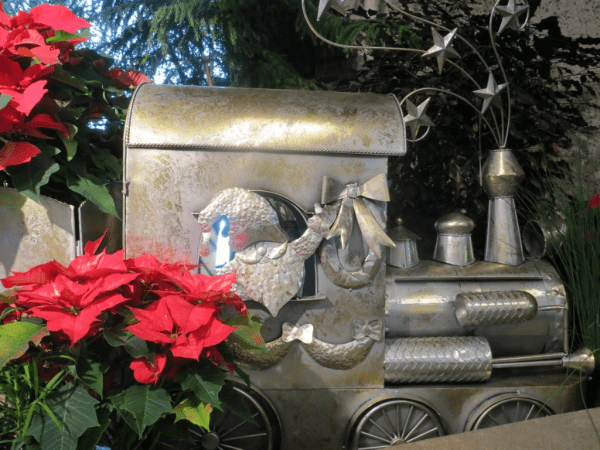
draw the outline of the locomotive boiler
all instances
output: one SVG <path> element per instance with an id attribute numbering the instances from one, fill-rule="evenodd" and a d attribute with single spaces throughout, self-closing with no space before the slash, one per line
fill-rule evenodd
<path id="1" fill-rule="evenodd" d="M 240 382 L 236 388 L 245 398 L 254 420 L 244 420 L 230 413 L 215 415 L 210 432 L 199 430 L 194 449 L 372 449 L 580 409 L 580 375 L 568 377 L 564 367 L 590 368 L 594 363 L 588 351 L 569 353 L 569 306 L 562 283 L 553 267 L 542 260 L 524 258 L 518 241 L 511 239 L 509 248 L 498 216 L 491 217 L 485 261 L 475 261 L 470 236 L 474 223 L 461 212 L 445 216 L 432 225 L 439 235 L 431 260 L 419 259 L 418 236 L 398 223 L 386 230 L 389 195 L 386 177 L 389 157 L 406 153 L 404 118 L 395 97 L 373 94 L 141 85 L 131 101 L 125 132 L 123 236 L 127 258 L 148 252 L 162 259 L 196 261 L 208 275 L 237 271 L 236 288 L 261 326 L 268 352 L 252 352 L 233 341 L 229 344 L 238 364 L 251 376 L 251 389 Z M 512 212 L 509 196 L 491 195 L 490 209 L 500 215 Z M 502 179 L 499 187 L 491 180 L 489 190 L 510 188 L 511 180 Z M 506 154 L 495 158 L 505 164 Z"/>

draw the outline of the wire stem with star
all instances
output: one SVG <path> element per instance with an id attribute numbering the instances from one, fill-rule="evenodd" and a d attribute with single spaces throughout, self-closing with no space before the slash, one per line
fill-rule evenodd
<path id="1" fill-rule="evenodd" d="M 396 0 L 383 0 L 389 8 L 403 16 L 431 26 L 434 45 L 428 50 L 394 47 L 382 47 L 358 45 L 344 45 L 328 40 L 315 29 L 306 13 L 305 0 L 302 0 L 302 10 L 308 26 L 317 37 L 330 45 L 345 49 L 366 50 L 401 51 L 420 53 L 424 57 L 433 57 L 437 59 L 439 73 L 441 74 L 446 63 L 457 69 L 478 88 L 472 92 L 483 100 L 480 110 L 465 98 L 446 90 L 431 88 L 418 89 L 405 97 L 399 104 L 406 104 L 408 112 L 406 123 L 411 129 L 413 141 L 420 140 L 425 136 L 416 137 L 421 126 L 430 127 L 434 125 L 430 118 L 425 114 L 430 98 L 417 106 L 407 98 L 418 92 L 429 91 L 452 95 L 462 100 L 477 110 L 480 117 L 488 126 L 499 148 L 505 148 L 507 144 L 511 118 L 511 95 L 507 76 L 497 49 L 493 23 L 496 13 L 503 18 L 497 33 L 499 35 L 507 28 L 518 30 L 524 29 L 529 19 L 529 5 L 527 0 L 508 0 L 506 5 L 500 6 L 502 0 L 498 0 L 493 7 L 490 15 L 489 30 L 492 48 L 500 69 L 504 83 L 498 84 L 490 67 L 481 54 L 469 41 L 457 33 L 458 29 L 453 30 L 407 12 L 399 7 Z M 482 63 L 488 74 L 487 87 L 482 87 L 467 71 L 449 59 L 461 57 L 452 45 L 455 39 L 462 41 Z M 317 21 L 329 6 L 344 14 L 344 4 L 346 0 L 319 0 Z M 500 125 L 494 110 L 491 106 L 497 107 L 500 111 Z M 503 106 L 501 93 L 506 93 L 506 113 Z M 494 126 L 484 117 L 489 110 Z M 449 33 L 443 36 L 439 33 L 438 29 Z M 520 24 L 520 17 L 526 14 L 524 21 Z M 517 1 L 524 3 L 517 5 Z"/>

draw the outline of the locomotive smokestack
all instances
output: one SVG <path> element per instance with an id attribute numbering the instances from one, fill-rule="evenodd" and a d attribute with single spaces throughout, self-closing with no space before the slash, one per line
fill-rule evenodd
<path id="1" fill-rule="evenodd" d="M 486 261 L 516 266 L 524 262 L 523 250 L 514 199 L 518 186 L 525 174 L 511 150 L 507 149 L 492 150 L 483 170 L 483 187 L 489 198 L 489 202 L 485 257 Z"/>

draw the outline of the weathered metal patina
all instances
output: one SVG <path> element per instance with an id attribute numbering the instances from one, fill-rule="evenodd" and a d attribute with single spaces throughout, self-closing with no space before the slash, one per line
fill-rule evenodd
<path id="1" fill-rule="evenodd" d="M 233 338 L 229 345 L 238 363 L 249 373 L 254 387 L 243 391 L 251 409 L 257 411 L 259 429 L 240 435 L 236 423 L 230 424 L 239 449 L 319 449 L 329 450 L 378 448 L 486 426 L 503 404 L 518 421 L 521 403 L 539 414 L 566 412 L 579 407 L 575 380 L 557 394 L 556 387 L 565 381 L 560 367 L 590 368 L 590 352 L 568 355 L 568 301 L 554 268 L 537 260 L 517 265 L 475 261 L 470 239 L 473 221 L 460 214 L 438 223 L 438 232 L 448 238 L 437 246 L 441 261 L 421 260 L 416 253 L 417 236 L 400 227 L 387 233 L 387 158 L 405 153 L 405 132 L 402 116 L 394 97 L 367 94 L 203 88 L 144 85 L 135 93 L 128 116 L 125 144 L 124 240 L 128 257 L 151 252 L 163 259 L 198 261 L 207 274 L 237 271 L 237 290 L 261 325 L 268 352 L 251 352 Z M 202 434 L 201 448 L 218 448 L 229 439 L 228 430 Z M 488 183 L 496 195 L 497 180 L 490 178 Z M 527 373 L 509 373 L 509 368 L 528 369 Z M 394 251 L 386 266 L 386 254 L 391 247 Z"/>

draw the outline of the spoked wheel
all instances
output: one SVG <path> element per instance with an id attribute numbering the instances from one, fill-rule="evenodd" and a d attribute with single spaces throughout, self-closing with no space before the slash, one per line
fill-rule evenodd
<path id="1" fill-rule="evenodd" d="M 505 394 L 491 399 L 483 404 L 471 414 L 471 418 L 467 424 L 466 431 L 492 427 L 507 424 L 530 420 L 553 415 L 553 411 L 540 401 L 534 398 L 517 394 Z"/>
<path id="2" fill-rule="evenodd" d="M 430 408 L 418 402 L 406 399 L 393 399 L 376 404 L 365 411 L 359 418 L 354 428 L 348 448 L 352 450 L 367 450 L 384 449 L 392 445 L 415 442 L 444 435 L 443 427 L 436 413 Z"/>
<path id="3" fill-rule="evenodd" d="M 241 396 L 249 411 L 252 421 L 247 418 L 240 417 L 230 409 L 226 408 L 222 411 L 213 411 L 210 424 L 210 431 L 191 425 L 189 431 L 192 437 L 192 441 L 186 440 L 172 440 L 162 443 L 161 450 L 277 450 L 279 446 L 279 423 L 275 411 L 270 405 L 267 399 L 256 391 L 244 387 L 234 386 L 233 389 Z"/>

